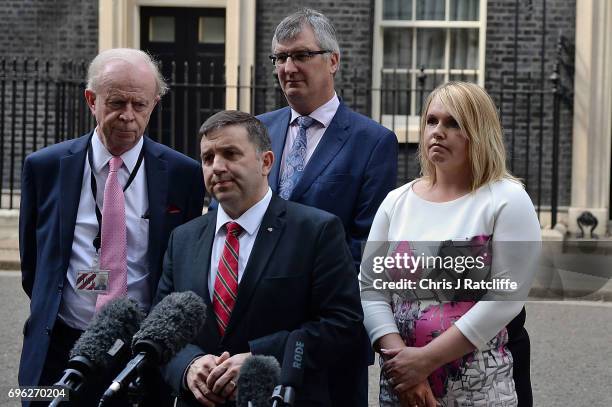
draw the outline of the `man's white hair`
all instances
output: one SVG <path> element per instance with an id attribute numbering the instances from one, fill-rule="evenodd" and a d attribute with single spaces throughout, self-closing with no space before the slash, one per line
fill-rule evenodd
<path id="1" fill-rule="evenodd" d="M 112 60 L 121 60 L 131 64 L 136 64 L 143 61 L 151 70 L 155 77 L 156 81 L 156 89 L 157 95 L 162 96 L 168 91 L 168 87 L 159 69 L 158 64 L 149 54 L 139 49 L 123 48 L 115 48 L 103 51 L 96 56 L 89 65 L 87 79 L 87 89 L 91 90 L 95 92 L 99 90 L 100 80 L 105 66 Z"/>

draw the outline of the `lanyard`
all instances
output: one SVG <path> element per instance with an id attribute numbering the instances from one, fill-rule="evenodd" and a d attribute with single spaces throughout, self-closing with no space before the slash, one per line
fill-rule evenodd
<path id="1" fill-rule="evenodd" d="M 98 232 L 93 241 L 93 245 L 97 252 L 99 251 L 101 244 L 101 232 L 102 214 L 97 203 L 97 184 L 94 173 L 92 140 L 90 139 L 88 146 L 88 158 L 91 174 L 91 189 L 95 206 L 95 211 L 98 224 Z M 126 184 L 123 188 L 124 193 L 131 184 L 136 176 L 144 158 L 144 146 L 143 144 L 134 169 L 130 174 Z"/>

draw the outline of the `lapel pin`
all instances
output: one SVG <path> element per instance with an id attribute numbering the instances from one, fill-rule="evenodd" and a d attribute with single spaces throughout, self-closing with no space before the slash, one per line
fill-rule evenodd
<path id="1" fill-rule="evenodd" d="M 274 228 L 271 227 L 267 228 L 268 233 L 269 232 L 272 232 L 274 230 L 272 229 Z"/>

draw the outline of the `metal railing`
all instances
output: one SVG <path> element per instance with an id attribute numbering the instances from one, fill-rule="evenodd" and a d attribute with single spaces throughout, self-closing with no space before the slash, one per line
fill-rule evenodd
<path id="1" fill-rule="evenodd" d="M 84 99 L 86 67 L 84 62 L 67 62 L 55 67 L 51 62 L 2 60 L 0 64 L 0 189 L 2 193 L 1 208 L 17 208 L 22 163 L 27 154 L 50 144 L 82 135 L 93 127 L 94 121 Z M 559 177 L 568 171 L 568 165 L 560 165 L 559 144 L 571 139 L 571 126 L 563 122 L 562 117 L 571 116 L 571 91 L 563 85 L 566 66 L 563 62 L 564 44 L 560 39 L 558 60 L 548 82 L 542 83 L 529 72 L 518 75 L 505 72 L 498 78 L 487 75 L 488 90 L 498 106 L 504 129 L 509 169 L 523 180 L 538 210 L 549 207 L 555 222 L 559 203 Z M 256 84 L 254 67 L 249 68 L 249 82 L 228 85 L 225 78 L 216 76 L 214 67 L 182 63 L 182 75 L 177 75 L 177 64 L 173 63 L 169 80 L 170 92 L 158 104 L 150 118 L 148 133 L 152 138 L 197 159 L 199 147 L 198 128 L 206 118 L 232 103 L 232 107 L 258 114 L 284 106 L 286 102 L 277 83 L 273 87 Z M 418 137 L 418 117 L 413 113 L 419 111 L 425 97 L 444 77 L 444 71 L 420 71 L 415 86 L 399 86 L 402 73 L 384 73 L 389 79 L 376 89 L 367 87 L 368 80 L 356 69 L 352 71 L 344 70 L 336 82 L 337 92 L 346 104 L 366 115 L 371 115 L 373 96 L 379 96 L 378 115 L 372 118 L 396 132 L 400 145 L 398 184 L 402 184 L 418 176 L 418 164 L 415 156 Z M 452 79 L 474 80 L 473 74 L 458 73 Z"/>

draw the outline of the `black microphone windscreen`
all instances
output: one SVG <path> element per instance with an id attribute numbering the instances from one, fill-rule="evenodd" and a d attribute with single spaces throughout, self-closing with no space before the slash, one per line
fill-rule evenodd
<path id="1" fill-rule="evenodd" d="M 156 355 L 158 364 L 165 364 L 179 351 L 194 339 L 203 326 L 206 318 L 206 306 L 201 297 L 190 291 L 185 292 L 173 293 L 163 298 L 153 309 L 143 322 L 141 329 L 133 336 L 132 347 L 135 353 L 140 352 L 139 347 L 148 342 L 157 344 L 161 353 Z"/>
<path id="2" fill-rule="evenodd" d="M 307 347 L 306 345 L 307 341 L 306 332 L 299 330 L 291 332 L 286 343 L 282 366 L 280 383 L 285 386 L 289 386 L 295 388 L 300 388 L 302 384 L 304 371 L 304 358 Z"/>
<path id="3" fill-rule="evenodd" d="M 113 345 L 117 339 L 121 339 L 124 343 L 129 344 L 133 336 L 137 331 L 144 317 L 136 301 L 128 298 L 119 298 L 111 302 L 102 309 L 93 319 L 86 330 L 77 341 L 70 352 L 70 357 L 82 356 L 86 358 L 99 368 L 105 368 L 108 360 L 106 353 Z"/>
<path id="4" fill-rule="evenodd" d="M 237 383 L 237 388 L 236 407 L 270 407 L 269 400 L 274 389 L 280 379 L 280 367 L 278 362 L 274 357 L 270 356 L 255 355 L 247 358 L 240 370 L 240 374 Z"/>

